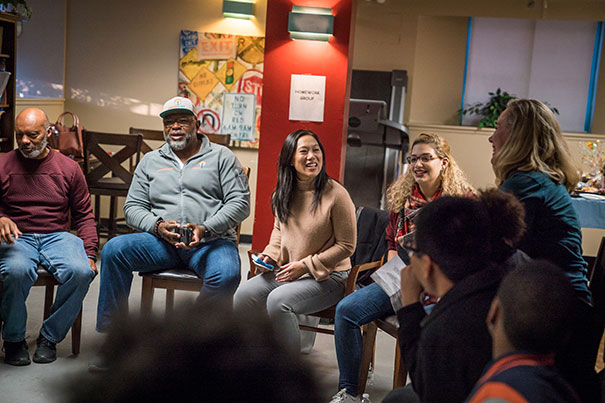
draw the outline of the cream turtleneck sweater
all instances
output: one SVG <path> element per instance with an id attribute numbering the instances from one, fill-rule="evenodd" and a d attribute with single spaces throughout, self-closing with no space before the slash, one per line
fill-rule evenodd
<path id="1" fill-rule="evenodd" d="M 281 222 L 275 217 L 273 230 L 271 234 L 270 241 L 263 253 L 277 262 L 279 266 L 294 261 L 301 261 L 306 267 L 309 273 L 318 281 L 326 280 L 332 271 L 342 271 L 350 269 L 351 265 L 349 257 L 354 253 L 356 242 L 356 226 L 355 207 L 346 189 L 336 181 L 331 179 L 327 183 L 316 210 L 312 212 L 312 205 L 314 193 L 314 179 L 307 181 L 298 180 L 298 186 L 291 201 L 290 214 L 286 223 Z"/>

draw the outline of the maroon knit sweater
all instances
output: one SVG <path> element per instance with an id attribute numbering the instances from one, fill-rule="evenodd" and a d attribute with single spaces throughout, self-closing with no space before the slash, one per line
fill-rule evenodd
<path id="1" fill-rule="evenodd" d="M 96 257 L 98 245 L 96 226 L 87 185 L 82 171 L 77 163 L 69 158 L 55 151 L 50 151 L 47 157 L 40 160 L 24 158 L 17 149 L 0 156 L 0 217 L 6 216 L 15 222 L 22 233 L 48 233 L 68 231 L 68 214 L 71 210 L 71 218 L 77 229 L 77 234 L 83 241 L 87 256 Z"/>

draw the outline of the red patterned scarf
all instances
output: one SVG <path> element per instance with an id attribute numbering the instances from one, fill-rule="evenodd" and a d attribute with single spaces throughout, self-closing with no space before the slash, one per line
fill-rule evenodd
<path id="1" fill-rule="evenodd" d="M 427 201 L 421 193 L 417 184 L 415 184 L 403 207 L 399 213 L 397 228 L 396 238 L 400 237 L 413 232 L 415 230 L 415 226 L 413 220 L 417 213 L 421 210 L 424 205 L 433 200 L 434 200 L 442 195 L 442 190 L 440 189 L 435 193 L 431 199 Z"/>
<path id="2" fill-rule="evenodd" d="M 416 215 L 425 205 L 431 201 L 436 199 L 442 195 L 442 190 L 440 189 L 435 193 L 431 199 L 427 201 L 421 193 L 417 184 L 415 184 L 410 195 L 399 214 L 397 229 L 397 238 L 405 235 L 412 236 L 415 230 L 415 225 L 413 221 Z M 423 305 L 430 305 L 438 302 L 438 298 L 432 296 L 423 292 L 422 301 Z"/>

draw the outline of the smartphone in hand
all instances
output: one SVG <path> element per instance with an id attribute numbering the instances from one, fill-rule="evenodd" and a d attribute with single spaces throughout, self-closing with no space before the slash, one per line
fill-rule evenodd
<path id="1" fill-rule="evenodd" d="M 254 254 L 252 254 L 252 259 L 255 264 L 259 266 L 261 266 L 269 270 L 274 270 L 274 265 L 267 263 L 261 259 L 258 255 Z"/>

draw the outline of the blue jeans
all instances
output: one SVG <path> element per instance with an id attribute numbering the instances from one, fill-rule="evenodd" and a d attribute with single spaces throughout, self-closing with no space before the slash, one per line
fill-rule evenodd
<path id="1" fill-rule="evenodd" d="M 240 259 L 237 247 L 234 241 L 227 239 L 219 239 L 201 244 L 191 250 L 179 249 L 149 233 L 135 233 L 112 238 L 103 248 L 101 258 L 101 273 L 96 330 L 104 333 L 110 325 L 112 316 L 119 311 L 126 311 L 128 307 L 128 298 L 134 272 L 147 273 L 172 268 L 178 265 L 185 265 L 196 273 L 203 281 L 199 299 L 205 302 L 211 302 L 227 298 L 231 299 L 240 281 Z"/>
<path id="2" fill-rule="evenodd" d="M 390 299 L 377 283 L 373 283 L 352 293 L 340 301 L 336 308 L 334 329 L 335 333 L 335 344 L 339 369 L 339 389 L 346 388 L 348 394 L 355 396 L 359 395 L 359 377 L 363 347 L 360 327 L 377 319 L 389 316 L 394 314 Z"/>
<path id="3" fill-rule="evenodd" d="M 0 277 L 3 282 L 3 290 L 0 313 L 5 325 L 2 332 L 4 341 L 17 342 L 25 339 L 27 315 L 25 302 L 32 286 L 37 279 L 36 267 L 40 264 L 53 274 L 59 284 L 55 300 L 52 306 L 50 315 L 43 323 L 40 333 L 51 342 L 58 343 L 62 341 L 80 312 L 83 300 L 95 275 L 90 267 L 83 244 L 80 238 L 68 232 L 58 232 L 46 234 L 29 233 L 21 235 L 13 245 L 0 244 Z"/>

